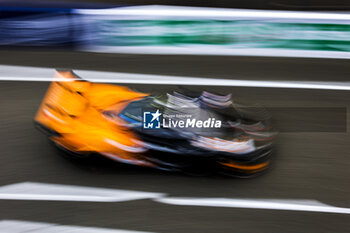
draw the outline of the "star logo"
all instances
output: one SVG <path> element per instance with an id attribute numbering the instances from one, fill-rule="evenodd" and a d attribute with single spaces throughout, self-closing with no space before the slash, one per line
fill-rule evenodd
<path id="1" fill-rule="evenodd" d="M 161 112 L 160 114 L 158 109 L 155 113 L 151 113 L 151 114 L 153 117 L 151 121 L 152 122 L 155 120 L 159 121 L 159 116 L 161 116 Z"/>

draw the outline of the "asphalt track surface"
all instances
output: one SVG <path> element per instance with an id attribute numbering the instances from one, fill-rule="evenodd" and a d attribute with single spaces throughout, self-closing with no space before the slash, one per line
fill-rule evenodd
<path id="1" fill-rule="evenodd" d="M 34 129 L 32 122 L 34 115 L 48 86 L 46 82 L 20 82 L 0 81 L 0 149 L 0 186 L 28 181 L 56 184 L 64 184 L 141 191 L 166 193 L 171 196 L 270 199 L 305 199 L 316 200 L 335 206 L 350 208 L 350 136 L 347 130 L 348 125 L 341 130 L 318 132 L 300 132 L 298 117 L 280 115 L 277 120 L 282 124 L 288 121 L 289 129 L 297 128 L 296 132 L 283 132 L 278 136 L 273 166 L 269 172 L 260 177 L 252 179 L 235 179 L 214 175 L 207 177 L 196 177 L 123 165 L 102 160 L 94 163 L 75 163 L 60 157 L 61 153 L 51 146 L 43 135 Z M 199 232 L 279 233 L 300 232 L 321 233 L 336 232 L 345 233 L 350 231 L 350 215 L 340 214 L 276 210 L 180 206 L 163 204 L 145 200 L 115 203 L 71 202 L 0 200 L 0 219 L 7 219 L 132 230 L 155 232 Z M 37 51 L 1 50 L 0 64 L 48 67 L 64 67 L 78 69 L 140 73 L 195 76 L 260 80 L 283 80 L 348 81 L 350 61 L 344 60 L 230 57 L 158 56 L 111 55 L 52 51 Z M 203 89 L 219 92 L 232 92 L 235 99 L 248 102 L 258 103 L 268 107 L 290 107 L 299 108 L 330 107 L 349 108 L 350 91 L 307 90 L 267 88 L 209 87 L 190 87 L 198 90 Z M 144 91 L 167 91 L 177 87 L 162 85 L 132 85 Z M 313 116 L 315 121 L 330 117 L 315 112 Z M 331 123 L 337 129 L 342 129 L 342 120 L 335 120 Z"/>

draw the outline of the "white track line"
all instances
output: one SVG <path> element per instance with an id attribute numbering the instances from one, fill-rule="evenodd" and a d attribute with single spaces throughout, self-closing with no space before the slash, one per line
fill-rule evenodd
<path id="1" fill-rule="evenodd" d="M 147 232 L 113 229 L 90 227 L 75 226 L 65 225 L 61 225 L 48 223 L 34 222 L 29 221 L 7 220 L 0 220 L 0 231 L 4 233 L 29 233 L 27 232 L 34 233 L 61 233 L 65 232 L 84 233 L 145 233 Z"/>
<path id="2" fill-rule="evenodd" d="M 76 12 L 84 14 L 97 15 L 108 18 L 108 19 L 112 18 L 124 19 L 120 16 L 124 16 L 125 20 L 127 16 L 137 17 L 139 19 L 143 19 L 147 17 L 154 19 L 158 17 L 175 19 L 173 18 L 193 18 L 200 19 L 200 18 L 208 20 L 213 19 L 224 19 L 229 20 L 236 19 L 252 19 L 269 20 L 274 19 L 295 21 L 308 22 L 320 21 L 349 23 L 350 18 L 350 14 L 346 13 L 312 12 L 284 11 L 274 10 L 253 10 L 231 9 L 200 7 L 165 6 L 167 5 L 151 5 L 147 6 L 134 6 L 118 8 L 100 9 L 77 9 Z"/>
<path id="3" fill-rule="evenodd" d="M 158 193 L 112 189 L 97 188 L 67 185 L 25 182 L 21 183 L 9 185 L 0 187 L 0 199 L 7 200 L 35 200 L 58 201 L 71 201 L 94 202 L 121 202 L 135 200 L 156 198 L 161 196 L 164 194 Z"/>
<path id="4" fill-rule="evenodd" d="M 330 206 L 314 200 L 278 200 L 268 199 L 264 200 L 254 199 L 256 200 L 248 199 L 243 199 L 221 198 L 160 198 L 155 201 L 167 204 L 175 205 L 190 206 L 213 207 L 239 208 L 258 209 L 283 210 L 297 211 L 314 212 L 334 213 L 345 214 L 350 214 L 350 208 L 345 208 Z"/>
<path id="5" fill-rule="evenodd" d="M 288 49 L 266 48 L 234 48 L 227 46 L 207 46 L 203 45 L 202 47 L 194 47 L 178 46 L 174 47 L 168 46 L 97 46 L 83 47 L 82 50 L 88 52 L 110 53 L 123 54 L 139 54 L 162 55 L 192 55 L 215 56 L 241 56 L 264 57 L 277 57 L 300 58 L 336 59 L 350 59 L 350 52 L 344 51 L 328 51 L 306 50 Z"/>
<path id="6" fill-rule="evenodd" d="M 113 72 L 90 71 L 84 70 L 76 70 L 75 72 L 83 78 L 90 81 L 100 83 L 140 84 L 163 85 L 184 85 L 207 86 L 222 86 L 243 87 L 276 88 L 307 89 L 330 90 L 341 90 L 350 91 L 350 82 L 318 82 L 269 81 L 247 80 L 227 79 L 205 78 L 197 77 L 175 76 L 164 75 L 144 74 Z M 53 81 L 54 69 L 13 66 L 4 66 L 0 65 L 0 81 L 29 81 L 48 82 Z"/>
<path id="7" fill-rule="evenodd" d="M 163 193 L 155 193 L 147 192 L 112 189 L 66 185 L 25 182 L 0 187 L 0 199 L 5 200 L 20 200 L 53 201 L 97 202 L 119 202 L 146 199 L 150 199 L 156 202 L 173 205 L 186 206 L 215 207 L 237 208 L 258 209 L 281 210 L 311 212 L 332 213 L 343 214 L 350 214 L 350 208 L 337 207 L 329 205 L 313 200 L 289 200 L 267 199 L 250 199 L 224 198 L 176 197 L 168 197 Z"/>

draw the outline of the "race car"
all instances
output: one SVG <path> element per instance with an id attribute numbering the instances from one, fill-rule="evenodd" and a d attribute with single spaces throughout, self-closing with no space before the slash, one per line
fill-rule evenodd
<path id="1" fill-rule="evenodd" d="M 225 95 L 220 95 L 204 91 L 200 93 L 196 93 L 190 90 L 176 90 L 172 93 L 152 94 L 132 90 L 127 87 L 110 84 L 95 83 L 84 80 L 70 70 L 57 70 L 55 78 L 51 84 L 43 100 L 35 117 L 35 124 L 57 147 L 66 151 L 69 156 L 82 159 L 88 159 L 93 156 L 100 155 L 119 162 L 171 171 L 181 171 L 191 174 L 198 174 L 215 172 L 236 177 L 251 177 L 263 173 L 269 166 L 273 147 L 273 143 L 276 133 L 271 124 L 271 116 L 262 108 L 245 106 L 234 103 L 231 94 Z M 146 125 L 146 118 L 150 121 Z"/>

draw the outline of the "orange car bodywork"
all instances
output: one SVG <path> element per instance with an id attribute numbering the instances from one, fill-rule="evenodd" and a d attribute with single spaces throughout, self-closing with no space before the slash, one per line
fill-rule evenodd
<path id="1" fill-rule="evenodd" d="M 118 124 L 117 119 L 111 119 L 103 113 L 113 108 L 114 113 L 122 111 L 130 102 L 148 96 L 148 94 L 133 91 L 123 86 L 95 83 L 82 80 L 71 71 L 57 71 L 55 79 L 51 84 L 35 118 L 36 122 L 57 134 L 51 135 L 50 140 L 64 148 L 77 153 L 83 153 L 96 152 L 116 160 L 146 166 L 153 166 L 152 164 L 142 159 L 142 154 L 146 149 L 136 135 L 131 131 Z"/>

